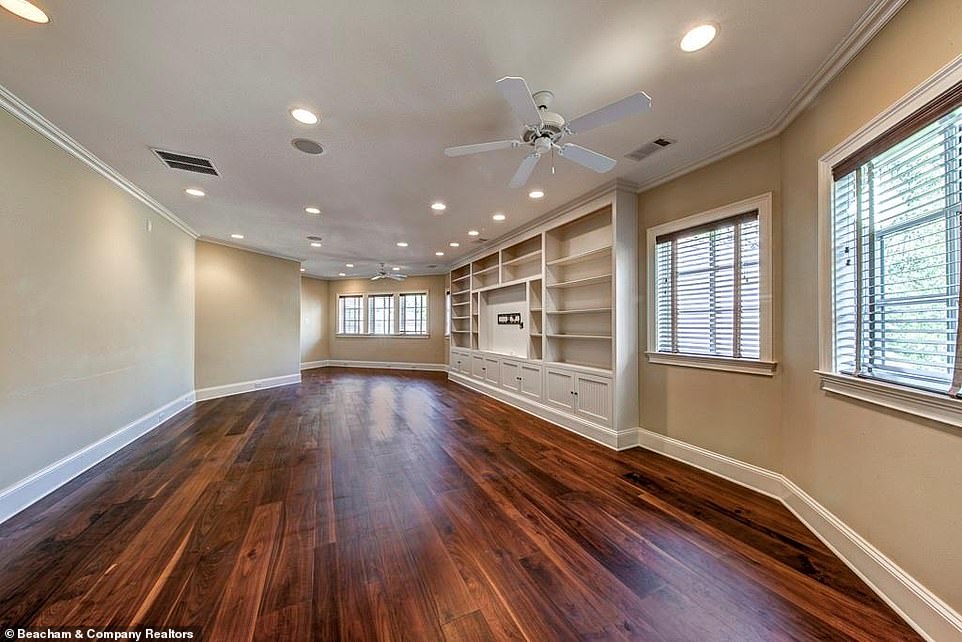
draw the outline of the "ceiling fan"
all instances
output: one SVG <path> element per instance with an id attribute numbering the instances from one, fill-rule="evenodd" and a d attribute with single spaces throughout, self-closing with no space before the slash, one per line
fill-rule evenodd
<path id="1" fill-rule="evenodd" d="M 376 274 L 370 278 L 374 281 L 386 278 L 398 281 L 402 281 L 407 278 L 407 275 L 388 272 L 384 263 L 380 263 Z"/>
<path id="2" fill-rule="evenodd" d="M 525 185 L 541 157 L 550 152 L 557 151 L 560 156 L 599 173 L 607 172 L 614 168 L 616 161 L 602 154 L 572 143 L 558 144 L 567 136 L 610 124 L 632 115 L 650 110 L 651 98 L 643 92 L 639 92 L 578 117 L 568 122 L 559 114 L 549 111 L 554 95 L 549 90 L 531 93 L 525 80 L 519 77 L 503 77 L 495 83 L 523 126 L 520 140 L 513 139 L 445 148 L 444 152 L 448 157 L 453 157 L 517 147 L 526 146 L 533 148 L 522 160 L 508 186 L 515 188 Z"/>

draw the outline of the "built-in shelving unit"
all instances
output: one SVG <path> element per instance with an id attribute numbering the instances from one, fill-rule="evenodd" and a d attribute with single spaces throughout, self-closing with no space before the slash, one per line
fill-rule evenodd
<path id="1" fill-rule="evenodd" d="M 459 332 L 452 335 L 451 378 L 509 401 L 608 445 L 623 447 L 637 437 L 638 408 L 636 291 L 638 262 L 637 247 L 636 195 L 616 188 L 605 195 L 570 208 L 536 227 L 482 250 L 452 270 L 452 321 Z"/>

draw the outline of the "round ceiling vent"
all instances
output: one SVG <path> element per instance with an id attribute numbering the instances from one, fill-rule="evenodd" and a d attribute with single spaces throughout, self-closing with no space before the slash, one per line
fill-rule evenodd
<path id="1" fill-rule="evenodd" d="M 310 235 L 312 236 L 307 236 L 306 238 L 311 241 L 320 242 L 323 240 L 322 237 L 318 236 Z"/>
<path id="2" fill-rule="evenodd" d="M 320 155 L 324 153 L 324 148 L 317 142 L 309 139 L 301 138 L 296 138 L 291 141 L 291 143 L 295 148 L 304 153 L 314 155 Z"/>

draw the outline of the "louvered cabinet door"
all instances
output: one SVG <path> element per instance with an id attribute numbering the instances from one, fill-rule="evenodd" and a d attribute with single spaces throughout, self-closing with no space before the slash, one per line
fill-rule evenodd
<path id="1" fill-rule="evenodd" d="M 520 363 L 507 360 L 501 360 L 501 386 L 506 389 L 515 392 L 519 392 L 521 388 L 521 368 Z"/>
<path id="2" fill-rule="evenodd" d="M 612 420 L 612 381 L 608 378 L 577 374 L 574 388 L 575 414 L 595 423 L 610 425 Z"/>
<path id="3" fill-rule="evenodd" d="M 525 364 L 521 364 L 520 369 L 520 391 L 522 395 L 536 400 L 540 400 L 542 396 L 542 371 L 541 367 Z"/>
<path id="4" fill-rule="evenodd" d="M 574 411 L 574 395 L 575 375 L 569 371 L 551 368 L 546 368 L 544 386 L 545 402 L 551 406 L 569 412 Z"/>
<path id="5" fill-rule="evenodd" d="M 495 386 L 500 385 L 500 359 L 489 357 L 484 357 L 484 378 L 485 382 Z"/>
<path id="6" fill-rule="evenodd" d="M 475 378 L 482 380 L 485 380 L 485 359 L 479 355 L 472 355 L 471 360 L 471 375 Z"/>

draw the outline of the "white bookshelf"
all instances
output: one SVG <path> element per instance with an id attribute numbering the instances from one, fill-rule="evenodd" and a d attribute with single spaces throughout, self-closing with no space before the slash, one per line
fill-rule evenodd
<path id="1" fill-rule="evenodd" d="M 636 284 L 638 271 L 636 194 L 616 187 L 606 194 L 564 210 L 533 227 L 476 253 L 452 269 L 452 320 L 459 332 L 452 336 L 451 379 L 500 398 L 617 449 L 635 444 L 638 423 L 637 336 Z M 496 323 L 498 313 L 521 313 L 523 327 Z M 491 378 L 492 369 L 501 373 L 499 382 Z"/>

